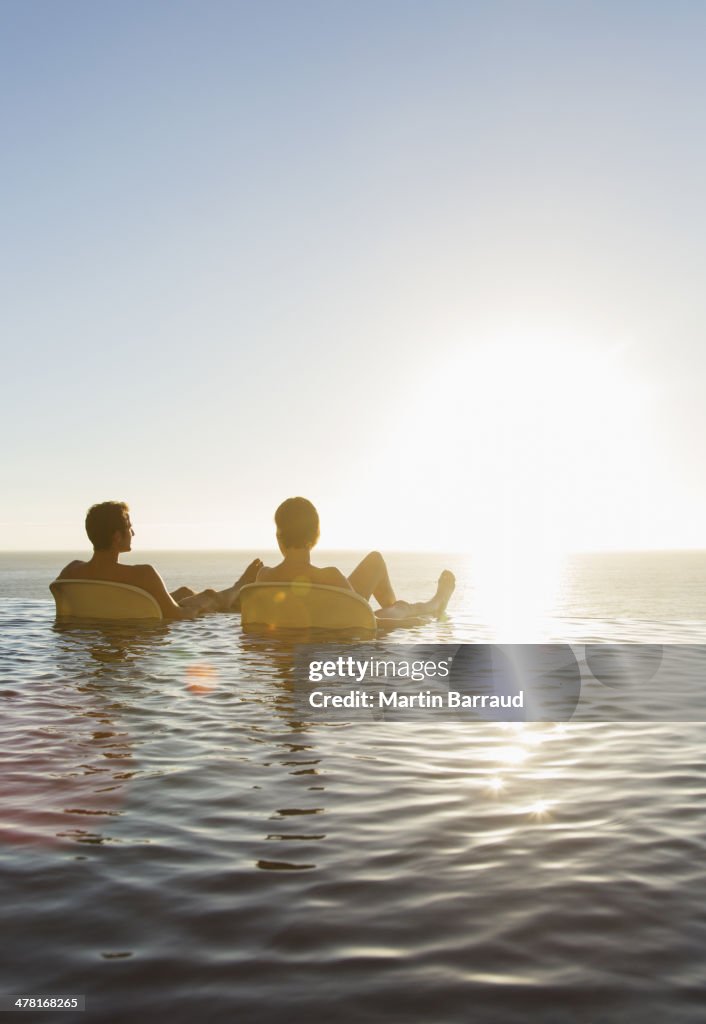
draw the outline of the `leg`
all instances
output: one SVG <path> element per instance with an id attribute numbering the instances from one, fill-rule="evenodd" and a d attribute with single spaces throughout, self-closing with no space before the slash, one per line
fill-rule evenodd
<path id="1" fill-rule="evenodd" d="M 219 610 L 218 594 L 212 589 L 207 589 L 197 594 L 192 592 L 190 596 L 184 598 L 178 602 L 180 607 L 194 614 L 200 614 Z"/>
<path id="2" fill-rule="evenodd" d="M 390 580 L 386 564 L 382 555 L 376 550 L 367 555 L 348 577 L 349 582 L 355 591 L 367 600 L 374 596 L 382 608 L 396 604 L 396 598 Z"/>
<path id="3" fill-rule="evenodd" d="M 169 594 L 176 603 L 181 603 L 184 599 L 195 596 L 195 592 L 189 587 L 183 586 Z"/>
<path id="4" fill-rule="evenodd" d="M 239 594 L 242 587 L 249 583 L 254 582 L 263 564 L 260 559 L 255 559 L 246 569 L 242 575 L 233 586 L 219 592 L 211 589 L 195 594 L 187 588 L 181 588 L 190 592 L 178 602 L 182 608 L 207 612 L 214 611 L 230 611 L 237 610 L 239 606 Z"/>
<path id="5" fill-rule="evenodd" d="M 444 612 L 455 587 L 455 576 L 448 570 L 444 570 L 439 578 L 435 595 L 429 600 L 425 602 L 409 603 L 402 601 L 394 602 L 391 606 L 383 607 L 375 614 L 381 619 L 399 619 L 412 618 L 420 616 L 441 616 Z"/>

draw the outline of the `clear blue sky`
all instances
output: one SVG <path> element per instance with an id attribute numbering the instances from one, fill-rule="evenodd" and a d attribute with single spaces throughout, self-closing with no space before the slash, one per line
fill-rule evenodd
<path id="1" fill-rule="evenodd" d="M 385 2 L 48 2 L 4 0 L 0 5 L 0 72 L 3 155 L 0 332 L 3 345 L 3 548 L 75 548 L 83 545 L 82 517 L 91 501 L 126 498 L 143 547 L 256 546 L 271 542 L 271 513 L 282 498 L 303 493 L 320 506 L 328 546 L 451 549 L 557 532 L 568 547 L 706 546 L 706 484 L 703 470 L 706 280 L 706 6 L 697 3 Z"/>

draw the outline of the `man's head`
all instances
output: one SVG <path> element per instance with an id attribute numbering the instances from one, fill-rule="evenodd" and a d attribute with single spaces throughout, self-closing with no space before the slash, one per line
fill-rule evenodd
<path id="1" fill-rule="evenodd" d="M 313 548 L 319 538 L 319 517 L 316 509 L 312 503 L 303 497 L 293 497 L 283 502 L 276 511 L 275 516 L 278 543 L 282 551 L 289 549 Z"/>
<path id="2" fill-rule="evenodd" d="M 130 540 L 133 533 L 127 503 L 109 501 L 93 505 L 88 511 L 85 522 L 86 531 L 95 551 L 110 550 L 113 546 L 117 546 L 118 550 L 130 551 Z"/>

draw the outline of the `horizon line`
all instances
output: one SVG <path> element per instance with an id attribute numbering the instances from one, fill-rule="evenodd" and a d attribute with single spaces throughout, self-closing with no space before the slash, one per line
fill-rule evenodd
<path id="1" fill-rule="evenodd" d="M 568 549 L 559 555 L 603 554 L 706 553 L 706 546 L 702 547 L 649 547 L 633 548 L 605 547 Z M 249 553 L 260 551 L 277 553 L 277 549 L 273 547 L 255 546 L 249 547 L 177 548 L 171 547 L 151 547 L 124 553 L 133 555 L 153 553 L 172 554 L 226 553 L 230 554 Z M 471 550 L 457 550 L 436 548 L 422 549 L 407 549 L 383 548 L 384 552 L 393 555 L 417 555 L 432 554 L 460 556 L 468 557 L 475 553 Z M 86 553 L 86 548 L 0 548 L 0 555 L 15 554 L 67 554 Z M 365 547 L 342 547 L 330 546 L 316 549 L 318 553 L 332 552 L 357 554 L 371 550 Z"/>

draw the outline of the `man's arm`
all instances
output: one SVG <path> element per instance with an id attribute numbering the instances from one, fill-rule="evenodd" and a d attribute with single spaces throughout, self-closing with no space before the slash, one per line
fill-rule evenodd
<path id="1" fill-rule="evenodd" d="M 165 618 L 178 619 L 192 618 L 199 614 L 203 609 L 199 607 L 183 608 L 175 602 L 169 593 L 158 571 L 151 565 L 135 566 L 139 571 L 139 576 L 135 580 L 135 584 L 143 588 L 156 599 Z"/>

